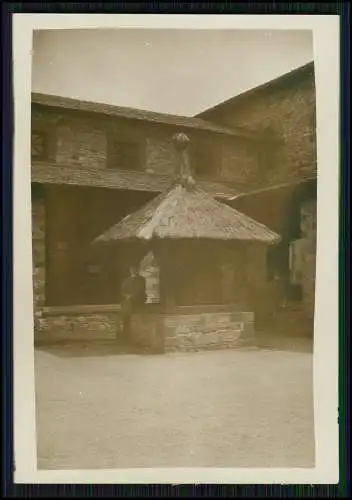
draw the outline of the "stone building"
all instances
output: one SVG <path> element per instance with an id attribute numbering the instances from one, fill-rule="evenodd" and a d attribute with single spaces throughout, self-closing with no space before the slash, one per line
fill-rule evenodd
<path id="1" fill-rule="evenodd" d="M 225 200 L 239 192 L 234 180 L 238 169 L 257 161 L 256 135 L 239 128 L 228 128 L 197 118 L 186 118 L 38 94 L 32 94 L 32 179 L 33 245 L 36 327 L 36 339 L 46 339 L 60 337 L 76 338 L 85 337 L 88 328 L 91 336 L 101 336 L 107 329 L 112 335 L 116 326 L 110 325 L 108 315 L 112 313 L 115 324 L 120 285 L 122 278 L 118 257 L 108 258 L 91 246 L 91 241 L 116 221 L 145 203 L 170 184 L 174 175 L 175 153 L 171 139 L 175 132 L 185 131 L 192 142 L 191 159 L 192 169 L 200 187 L 216 198 Z"/>
<path id="2" fill-rule="evenodd" d="M 312 315 L 314 291 L 315 239 L 315 180 L 316 176 L 314 68 L 311 64 L 224 103 L 193 118 L 175 116 L 32 93 L 32 213 L 35 331 L 36 340 L 95 338 L 114 336 L 119 289 L 122 276 L 116 258 L 109 258 L 93 248 L 90 242 L 118 219 L 140 207 L 168 186 L 173 177 L 175 161 L 171 138 L 175 132 L 185 131 L 191 140 L 191 166 L 198 185 L 212 196 L 241 210 L 284 236 L 284 244 L 267 254 L 267 260 L 254 267 L 253 281 L 258 281 L 258 273 L 267 274 L 267 285 L 258 294 L 258 317 L 268 311 L 278 310 L 284 299 Z M 269 297 L 265 302 L 259 299 L 264 292 Z"/>
<path id="3" fill-rule="evenodd" d="M 292 330 L 311 333 L 314 313 L 316 221 L 316 190 L 317 168 L 316 143 L 316 110 L 314 64 L 310 63 L 302 67 L 220 104 L 198 115 L 202 119 L 209 120 L 227 127 L 243 127 L 255 133 L 261 144 L 261 161 L 254 167 L 241 171 L 241 180 L 247 187 L 246 192 L 233 197 L 230 204 L 280 233 L 283 239 L 280 245 L 267 253 L 268 284 L 264 295 L 272 300 L 270 308 L 266 302 L 259 298 L 258 308 L 267 306 L 267 310 L 271 309 L 279 328 L 288 328 L 288 324 L 292 322 Z"/>

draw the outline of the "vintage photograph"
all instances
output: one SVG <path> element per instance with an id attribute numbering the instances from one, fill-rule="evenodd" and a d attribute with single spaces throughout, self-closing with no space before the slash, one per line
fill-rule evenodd
<path id="1" fill-rule="evenodd" d="M 317 217 L 316 85 L 312 30 L 127 29 L 39 29 L 33 33 L 31 111 L 31 198 L 37 459 L 39 470 L 57 470 L 200 467 L 223 468 L 313 468 L 315 464 L 313 365 Z"/>

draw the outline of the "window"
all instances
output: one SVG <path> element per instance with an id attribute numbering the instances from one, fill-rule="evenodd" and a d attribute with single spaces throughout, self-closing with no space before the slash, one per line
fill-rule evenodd
<path id="1" fill-rule="evenodd" d="M 33 159 L 36 159 L 41 160 L 46 158 L 47 156 L 47 143 L 46 139 L 45 134 L 37 132 L 33 132 L 32 134 L 31 141 L 31 155 Z"/>
<path id="2" fill-rule="evenodd" d="M 214 157 L 213 153 L 207 149 L 202 149 L 200 148 L 195 150 L 193 159 L 194 163 L 194 173 L 196 176 L 207 177 L 216 176 L 216 171 Z"/>
<path id="3" fill-rule="evenodd" d="M 127 141 L 121 142 L 117 141 L 112 144 L 108 167 L 112 169 L 130 170 L 131 171 L 137 170 L 141 170 L 142 166 L 141 149 L 139 144 L 135 142 L 131 142 Z"/>

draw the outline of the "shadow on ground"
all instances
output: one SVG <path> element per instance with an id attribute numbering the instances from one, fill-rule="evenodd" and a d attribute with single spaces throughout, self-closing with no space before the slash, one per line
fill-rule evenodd
<path id="1" fill-rule="evenodd" d="M 284 333 L 276 333 L 272 334 L 265 332 L 258 332 L 256 336 L 256 346 L 260 349 L 282 351 L 292 352 L 309 353 L 313 353 L 313 334 L 309 335 L 288 335 Z"/>
<path id="2" fill-rule="evenodd" d="M 84 342 L 79 342 L 48 344 L 42 343 L 35 346 L 37 351 L 44 351 L 56 356 L 69 358 L 80 357 L 98 357 L 124 355 L 131 355 L 131 354 L 144 356 L 153 353 L 131 346 L 122 345 L 116 341 L 96 341 Z M 252 348 L 262 350 L 281 351 L 307 353 L 313 352 L 313 339 L 296 337 L 297 338 L 287 338 L 279 336 L 258 335 L 255 344 Z"/>
<path id="3" fill-rule="evenodd" d="M 50 352 L 50 354 L 62 357 L 100 357 L 109 356 L 138 354 L 143 355 L 147 354 L 147 352 L 137 348 L 130 346 L 123 345 L 115 341 L 89 341 L 91 342 L 76 341 L 78 342 L 49 344 L 42 343 L 35 346 L 36 350 L 39 351 Z"/>

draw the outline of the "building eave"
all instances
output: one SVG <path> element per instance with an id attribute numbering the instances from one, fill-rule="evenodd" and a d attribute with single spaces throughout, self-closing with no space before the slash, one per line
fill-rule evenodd
<path id="1" fill-rule="evenodd" d="M 239 127 L 231 128 L 197 117 L 190 117 L 175 115 L 119 106 L 76 99 L 54 95 L 37 93 L 32 92 L 31 101 L 33 106 L 54 110 L 58 110 L 89 114 L 102 115 L 133 121 L 137 121 L 152 124 L 156 124 L 191 130 L 195 130 L 228 136 L 236 136 L 254 140 L 257 136 L 252 132 Z"/>
<path id="2" fill-rule="evenodd" d="M 31 183 L 36 184 L 61 185 L 72 186 L 90 187 L 143 192 L 159 193 L 168 188 L 172 182 L 171 176 L 152 174 L 145 172 L 133 172 L 113 170 L 102 170 L 53 164 L 45 162 L 32 163 L 32 170 Z M 233 184 L 227 184 L 214 180 L 199 179 L 197 182 L 202 189 L 212 196 L 216 198 L 227 200 L 235 196 L 239 192 Z"/>
<path id="3" fill-rule="evenodd" d="M 317 177 L 316 173 L 311 175 L 291 182 L 283 183 L 278 184 L 242 193 L 237 194 L 230 198 L 229 197 L 229 201 L 235 201 L 244 199 L 254 197 L 258 195 L 269 194 L 276 191 L 283 191 L 308 183 L 315 182 L 317 181 Z"/>

